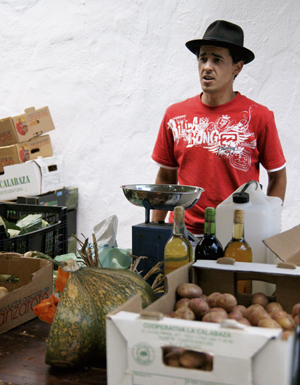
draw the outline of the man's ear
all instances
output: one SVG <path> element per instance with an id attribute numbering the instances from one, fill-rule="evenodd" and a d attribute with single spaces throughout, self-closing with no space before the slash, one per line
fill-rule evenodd
<path id="1" fill-rule="evenodd" d="M 244 64 L 243 61 L 239 61 L 239 62 L 235 64 L 235 68 L 233 74 L 235 77 L 240 73 L 242 69 Z"/>

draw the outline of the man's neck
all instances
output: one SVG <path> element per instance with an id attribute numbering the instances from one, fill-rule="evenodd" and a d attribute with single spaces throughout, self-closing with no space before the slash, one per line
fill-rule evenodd
<path id="1" fill-rule="evenodd" d="M 221 105 L 229 102 L 234 99 L 237 94 L 236 92 L 232 91 L 231 93 L 225 94 L 220 94 L 222 95 L 216 94 L 211 94 L 203 92 L 201 95 L 201 100 L 204 104 L 208 105 L 213 106 Z"/>

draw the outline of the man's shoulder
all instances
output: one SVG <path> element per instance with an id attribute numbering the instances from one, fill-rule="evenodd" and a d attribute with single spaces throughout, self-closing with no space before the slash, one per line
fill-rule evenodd
<path id="1" fill-rule="evenodd" d="M 255 101 L 245 96 L 246 95 L 239 94 L 239 98 L 238 101 L 241 107 L 245 106 L 250 107 L 256 107 L 254 108 L 258 111 L 270 112 L 270 110 L 266 106 Z"/>
<path id="2" fill-rule="evenodd" d="M 199 104 L 200 95 L 195 95 L 197 96 L 194 96 L 178 102 L 176 102 L 170 105 L 169 106 L 167 109 L 168 112 L 174 111 L 178 111 L 189 108 L 194 108 L 198 106 Z"/>

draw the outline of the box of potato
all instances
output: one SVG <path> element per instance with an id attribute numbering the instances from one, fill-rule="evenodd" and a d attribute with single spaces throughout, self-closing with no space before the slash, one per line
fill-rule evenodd
<path id="1" fill-rule="evenodd" d="M 295 326 L 299 319 L 298 311 L 300 300 L 300 267 L 286 264 L 272 265 L 236 262 L 232 264 L 219 263 L 206 260 L 183 266 L 166 277 L 167 292 L 142 311 L 140 295 L 135 296 L 107 317 L 107 359 L 108 385 L 118 384 L 122 385 L 129 384 L 150 385 L 154 384 L 174 385 L 192 384 L 245 385 L 290 385 Z M 269 296 L 263 293 L 242 294 L 237 291 L 237 283 L 241 280 L 262 281 L 274 286 L 274 292 Z M 114 370 L 118 364 L 118 371 Z"/>

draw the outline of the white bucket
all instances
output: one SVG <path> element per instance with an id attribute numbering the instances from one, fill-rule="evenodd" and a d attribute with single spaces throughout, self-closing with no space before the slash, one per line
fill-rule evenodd
<path id="1" fill-rule="evenodd" d="M 233 221 L 234 209 L 240 209 L 244 210 L 244 235 L 245 239 L 252 249 L 253 259 L 253 263 L 267 263 L 274 264 L 278 262 L 278 258 L 266 247 L 262 240 L 277 234 L 281 232 L 281 218 L 282 200 L 277 197 L 270 197 L 264 194 L 259 184 L 253 180 L 241 186 L 231 195 L 216 207 L 216 235 L 224 249 L 232 237 Z M 267 285 L 269 288 L 266 293 L 265 285 L 257 285 L 256 282 L 253 286 L 254 291 L 264 291 L 267 295 L 271 295 L 270 290 L 274 289 L 273 285 Z M 249 201 L 244 203 L 235 203 L 236 195 L 242 196 L 249 194 Z"/>

